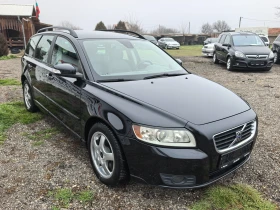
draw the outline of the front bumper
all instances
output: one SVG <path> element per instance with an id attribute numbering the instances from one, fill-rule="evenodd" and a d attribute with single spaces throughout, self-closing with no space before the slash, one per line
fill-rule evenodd
<path id="1" fill-rule="evenodd" d="M 258 59 L 240 58 L 234 57 L 232 62 L 232 66 L 235 68 L 244 69 L 268 69 L 272 67 L 274 63 L 274 59 Z"/>
<path id="2" fill-rule="evenodd" d="M 254 137 L 243 146 L 229 152 L 220 155 L 215 148 L 212 136 L 222 130 L 229 129 L 224 126 L 231 122 L 231 126 L 234 127 L 241 124 L 241 121 L 245 119 L 249 121 L 256 118 L 255 113 L 251 110 L 246 112 L 224 120 L 207 125 L 199 126 L 198 130 L 202 129 L 206 132 L 204 136 L 200 132 L 195 134 L 197 141 L 197 148 L 176 148 L 162 147 L 146 144 L 132 137 L 123 137 L 121 140 L 128 165 L 129 171 L 132 178 L 147 184 L 171 188 L 198 188 L 206 186 L 226 176 L 239 168 L 248 161 L 256 139 L 257 131 Z M 234 160 L 232 164 L 222 168 L 222 155 L 227 155 L 239 151 L 244 147 L 248 147 L 249 151 Z M 232 122 L 237 123 L 234 126 Z"/>

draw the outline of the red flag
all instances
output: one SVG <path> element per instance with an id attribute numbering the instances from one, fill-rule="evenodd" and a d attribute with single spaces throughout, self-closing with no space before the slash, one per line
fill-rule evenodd
<path id="1" fill-rule="evenodd" d="M 36 2 L 36 18 L 39 18 L 40 11 L 37 1 Z"/>

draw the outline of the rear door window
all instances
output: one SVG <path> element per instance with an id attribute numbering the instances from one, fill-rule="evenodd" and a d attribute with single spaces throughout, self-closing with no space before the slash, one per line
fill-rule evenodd
<path id="1" fill-rule="evenodd" d="M 44 35 L 39 42 L 36 48 L 35 53 L 35 58 L 43 62 L 47 63 L 48 59 L 49 52 L 54 38 L 54 36 L 50 35 Z"/>
<path id="2" fill-rule="evenodd" d="M 29 57 L 33 57 L 35 49 L 36 46 L 41 37 L 42 36 L 35 36 L 31 38 L 26 48 L 25 53 L 25 54 L 31 56 Z"/>

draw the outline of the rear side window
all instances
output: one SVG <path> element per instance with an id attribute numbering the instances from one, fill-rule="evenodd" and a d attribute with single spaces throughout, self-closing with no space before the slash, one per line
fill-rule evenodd
<path id="1" fill-rule="evenodd" d="M 46 35 L 42 37 L 37 46 L 35 52 L 35 58 L 41 61 L 46 62 L 47 62 L 49 52 L 54 36 L 48 35 Z"/>
<path id="2" fill-rule="evenodd" d="M 223 44 L 222 43 L 224 42 L 226 35 L 222 35 L 219 41 L 219 43 Z"/>
<path id="3" fill-rule="evenodd" d="M 31 38 L 29 42 L 25 51 L 25 54 L 31 56 L 32 58 L 35 50 L 35 48 L 38 42 L 41 37 L 42 36 L 35 36 Z"/>

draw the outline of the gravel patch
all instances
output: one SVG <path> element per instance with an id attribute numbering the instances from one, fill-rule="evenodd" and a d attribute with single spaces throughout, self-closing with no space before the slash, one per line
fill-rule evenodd
<path id="1" fill-rule="evenodd" d="M 68 209 L 185 209 L 202 196 L 206 188 L 197 190 L 183 190 L 167 189 L 130 182 L 126 185 L 115 188 L 109 188 L 99 182 L 95 176 L 90 164 L 86 148 L 77 138 L 72 136 L 67 130 L 63 129 L 48 139 L 42 139 L 43 143 L 38 146 L 33 146 L 34 140 L 29 139 L 27 135 L 45 129 L 61 126 L 51 118 L 47 116 L 43 120 L 29 125 L 16 124 L 7 131 L 8 137 L 4 144 L 0 146 L 0 209 L 50 209 L 58 204 L 49 196 L 47 192 L 60 188 L 67 188 L 77 191 L 86 189 L 93 191 L 94 197 L 92 202 L 84 204 L 77 201 L 71 203 Z M 264 194 L 276 203 L 280 204 L 280 143 L 279 139 L 280 133 L 280 127 L 278 123 L 280 116 L 279 108 L 280 102 L 280 65 L 276 66 L 269 72 L 244 72 L 238 71 L 228 72 L 223 65 L 213 65 L 211 59 L 200 57 L 192 57 L 190 58 L 182 58 L 186 67 L 193 73 L 207 78 L 223 85 L 247 100 L 258 114 L 259 118 L 259 133 L 257 142 L 250 161 L 246 165 L 230 176 L 212 185 L 229 184 L 237 182 L 249 184 Z M 0 61 L 0 78 L 20 78 L 20 59 Z M 0 103 L 20 99 L 22 94 L 20 89 L 14 90 L 9 86 L 5 89 L 1 86 Z M 15 96 L 9 96 L 12 91 Z"/>

